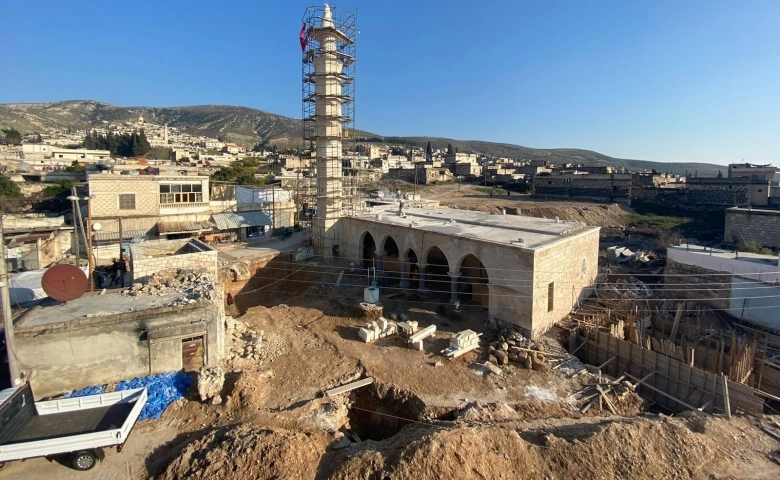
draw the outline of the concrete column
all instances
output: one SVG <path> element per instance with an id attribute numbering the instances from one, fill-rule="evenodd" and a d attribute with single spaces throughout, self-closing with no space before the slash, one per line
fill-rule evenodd
<path id="1" fill-rule="evenodd" d="M 408 264 L 406 260 L 402 260 L 400 266 L 400 288 L 410 288 L 410 283 L 408 279 Z"/>
<path id="2" fill-rule="evenodd" d="M 382 273 L 384 268 L 383 259 L 383 253 L 377 252 L 376 253 L 376 260 L 375 264 L 377 272 L 377 277 L 380 277 Z"/>
<path id="3" fill-rule="evenodd" d="M 423 264 L 419 264 L 419 275 L 418 290 L 421 292 L 427 292 L 427 289 L 425 285 L 425 265 Z"/>
<path id="4" fill-rule="evenodd" d="M 451 294 L 450 303 L 459 302 L 458 293 L 458 279 L 462 273 L 460 271 L 454 272 L 451 271 L 447 273 L 451 279 Z"/>

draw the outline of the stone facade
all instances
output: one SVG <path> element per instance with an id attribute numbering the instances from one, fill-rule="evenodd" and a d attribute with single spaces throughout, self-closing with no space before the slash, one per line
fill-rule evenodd
<path id="1" fill-rule="evenodd" d="M 472 284 L 472 300 L 485 305 L 492 317 L 518 326 L 523 329 L 525 335 L 539 336 L 568 314 L 577 301 L 589 295 L 597 273 L 599 234 L 598 227 L 582 227 L 564 235 L 551 235 L 552 239 L 540 246 L 527 247 L 520 243 L 500 243 L 493 238 L 455 236 L 444 231 L 435 231 L 389 224 L 366 217 L 346 217 L 341 219 L 340 228 L 342 256 L 354 261 L 364 261 L 363 245 L 368 234 L 376 241 L 376 253 L 373 259 L 378 270 L 400 278 L 402 286 L 407 280 L 411 254 L 420 260 L 417 264 L 422 272 L 420 284 L 423 291 L 431 286 L 429 257 L 435 248 L 442 252 L 449 270 L 439 281 L 440 287 L 435 290 L 443 294 L 452 285 L 451 301 L 458 298 L 462 283 L 469 283 L 466 262 L 468 258 L 476 258 L 482 265 L 487 278 L 485 284 Z M 399 251 L 394 257 L 386 254 L 391 238 Z M 517 235 L 522 237 L 523 233 L 518 227 Z"/>
<path id="2" fill-rule="evenodd" d="M 543 197 L 558 197 L 584 199 L 605 202 L 616 202 L 631 205 L 632 174 L 563 174 L 561 175 L 538 175 L 533 178 L 534 196 Z"/>
<path id="3" fill-rule="evenodd" d="M 96 195 L 92 202 L 92 216 L 97 219 L 104 217 L 114 218 L 121 217 L 155 216 L 173 214 L 205 213 L 209 211 L 209 177 L 193 176 L 163 176 L 141 175 L 137 176 L 109 174 L 93 174 L 88 176 L 90 195 Z M 167 204 L 161 203 L 160 185 L 198 185 L 201 191 L 199 197 L 201 201 L 185 201 Z M 129 197 L 122 198 L 121 195 L 133 195 L 132 203 Z"/>
<path id="4" fill-rule="evenodd" d="M 536 250 L 534 255 L 533 278 L 533 311 L 532 316 L 534 333 L 546 331 L 567 315 L 578 301 L 590 295 L 591 291 L 588 287 L 594 284 L 598 271 L 598 256 L 599 230 L 591 230 L 568 238 L 564 238 Z M 552 290 L 553 296 L 551 301 L 549 294 Z"/>
<path id="5" fill-rule="evenodd" d="M 764 246 L 776 248 L 780 247 L 780 211 L 739 208 L 730 208 L 725 211 L 725 222 L 724 241 L 731 243 L 752 241 Z"/>
<path id="6" fill-rule="evenodd" d="M 218 252 L 201 241 L 194 239 L 181 239 L 179 240 L 155 240 L 131 245 L 131 268 L 134 282 L 144 282 L 157 272 L 170 269 L 194 269 L 203 268 L 208 270 L 215 279 L 217 275 L 217 260 Z"/>
<path id="7" fill-rule="evenodd" d="M 433 168 L 429 165 L 417 167 L 416 180 L 418 184 L 432 184 L 440 182 L 452 181 L 455 179 L 453 174 L 446 168 Z M 415 183 L 415 169 L 410 169 L 394 168 L 388 170 L 388 173 L 383 176 L 383 179 L 402 180 L 411 183 Z"/>

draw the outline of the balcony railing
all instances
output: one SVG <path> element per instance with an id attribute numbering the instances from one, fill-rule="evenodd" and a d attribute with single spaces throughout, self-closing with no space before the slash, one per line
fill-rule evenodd
<path id="1" fill-rule="evenodd" d="M 160 204 L 160 212 L 163 213 L 168 211 L 177 210 L 201 210 L 201 209 L 205 211 L 209 209 L 209 202 L 187 202 L 185 203 L 170 203 Z"/>

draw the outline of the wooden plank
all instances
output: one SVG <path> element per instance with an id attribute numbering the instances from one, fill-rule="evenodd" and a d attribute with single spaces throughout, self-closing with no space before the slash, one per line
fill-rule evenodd
<path id="1" fill-rule="evenodd" d="M 691 410 L 699 410 L 699 408 L 693 406 L 658 389 L 644 381 L 640 382 L 640 380 L 634 377 L 628 376 L 638 383 L 656 392 L 667 398 L 684 406 Z"/>
<path id="2" fill-rule="evenodd" d="M 722 372 L 720 375 L 722 383 L 723 393 L 723 398 L 726 416 L 729 420 L 731 417 L 731 406 L 729 397 L 728 386 L 728 381 L 725 375 L 724 376 Z"/>
<path id="3" fill-rule="evenodd" d="M 326 390 L 325 394 L 330 397 L 343 393 L 348 392 L 361 387 L 369 385 L 375 382 L 375 377 L 368 377 L 363 379 L 343 385 L 327 390 Z"/>

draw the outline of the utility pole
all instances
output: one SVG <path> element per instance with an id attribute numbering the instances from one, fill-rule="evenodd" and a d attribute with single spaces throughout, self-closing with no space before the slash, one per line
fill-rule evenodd
<path id="1" fill-rule="evenodd" d="M 6 350 L 8 360 L 11 386 L 17 386 L 21 383 L 18 365 L 16 355 L 13 320 L 10 298 L 10 283 L 7 270 L 6 247 L 5 245 L 3 221 L 4 215 L 0 215 L 0 251 L 2 251 L 2 265 L 0 268 L 0 302 L 2 307 L 4 331 Z"/>
<path id="2" fill-rule="evenodd" d="M 93 269 L 93 259 L 92 232 L 91 209 L 91 203 L 92 195 L 88 195 L 87 199 L 87 231 L 88 257 L 88 266 L 89 270 L 88 279 L 90 288 L 90 292 L 94 292 Z"/>
<path id="3" fill-rule="evenodd" d="M 122 217 L 118 218 L 119 236 L 119 257 L 118 257 L 120 261 L 123 261 L 124 254 L 123 243 L 123 232 Z"/>
<path id="4" fill-rule="evenodd" d="M 80 222 L 77 215 L 76 211 L 78 207 L 76 200 L 72 200 L 73 219 L 73 223 L 75 228 L 75 244 L 76 262 L 76 266 L 80 268 L 80 245 L 79 236 L 80 234 L 79 229 Z M 72 196 L 76 197 L 76 189 L 74 185 L 71 190 Z"/>

